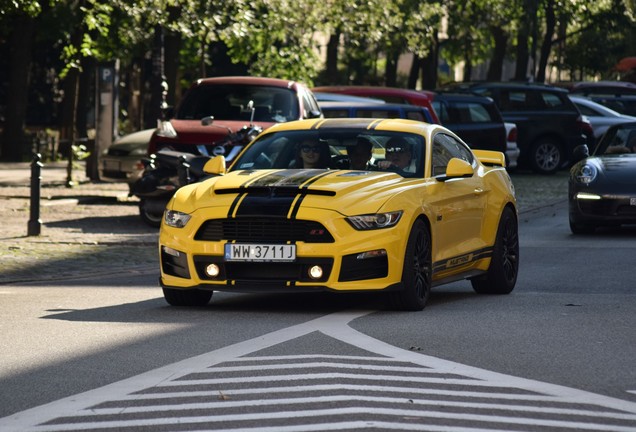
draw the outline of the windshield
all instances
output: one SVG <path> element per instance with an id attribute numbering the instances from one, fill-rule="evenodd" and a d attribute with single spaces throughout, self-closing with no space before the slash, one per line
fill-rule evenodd
<path id="1" fill-rule="evenodd" d="M 239 170 L 270 169 L 349 169 L 361 171 L 379 171 L 383 170 L 395 172 L 405 177 L 422 177 L 424 164 L 423 155 L 425 147 L 423 136 L 413 134 L 384 131 L 373 131 L 365 129 L 344 129 L 289 131 L 265 134 L 249 146 L 231 166 L 230 171 Z"/>
<path id="2" fill-rule="evenodd" d="M 596 148 L 595 155 L 608 154 L 636 153 L 636 123 L 628 123 L 615 128 L 611 128 L 606 132 Z"/>
<path id="3" fill-rule="evenodd" d="M 181 104 L 175 118 L 183 120 L 199 120 L 207 116 L 212 116 L 217 120 L 232 120 L 249 121 L 251 113 L 248 105 L 251 100 L 254 106 L 254 120 L 264 122 L 286 122 L 299 118 L 299 109 L 298 98 L 293 90 L 277 87 L 239 84 L 231 85 L 202 85 L 191 89 Z"/>

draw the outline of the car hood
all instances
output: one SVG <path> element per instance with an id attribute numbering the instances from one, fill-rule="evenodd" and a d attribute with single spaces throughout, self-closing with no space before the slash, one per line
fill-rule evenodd
<path id="1" fill-rule="evenodd" d="M 237 131 L 250 122 L 242 121 L 216 120 L 210 125 L 202 125 L 200 120 L 187 120 L 171 119 L 170 122 L 177 134 L 179 143 L 205 144 L 209 145 L 228 135 L 228 133 Z M 253 122 L 264 129 L 270 127 L 275 123 L 265 122 Z"/>
<path id="2" fill-rule="evenodd" d="M 636 154 L 619 154 L 617 155 L 613 155 L 597 156 L 588 158 L 588 162 L 591 162 L 598 166 L 604 177 L 610 182 L 626 184 L 634 184 L 636 181 Z"/>
<path id="3" fill-rule="evenodd" d="M 407 188 L 422 180 L 404 178 L 394 173 L 340 170 L 307 169 L 303 170 L 290 169 L 286 170 L 239 170 L 192 185 L 180 189 L 175 196 L 172 208 L 189 213 L 201 208 L 222 206 L 228 208 L 229 213 L 235 211 L 242 215 L 274 215 L 285 216 L 295 208 L 315 208 L 333 210 L 345 215 L 375 213 L 392 197 L 397 195 L 401 188 Z"/>

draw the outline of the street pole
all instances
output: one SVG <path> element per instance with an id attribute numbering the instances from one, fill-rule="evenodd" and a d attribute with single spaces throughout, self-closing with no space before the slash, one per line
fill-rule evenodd
<path id="1" fill-rule="evenodd" d="M 41 187 L 41 170 L 43 166 L 40 153 L 35 153 L 31 165 L 31 180 L 30 187 L 31 185 L 30 204 L 30 218 L 28 222 L 27 236 L 38 236 L 41 232 L 40 207 Z"/>

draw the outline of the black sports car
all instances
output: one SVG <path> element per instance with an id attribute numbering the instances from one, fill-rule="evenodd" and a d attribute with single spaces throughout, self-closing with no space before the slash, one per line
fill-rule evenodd
<path id="1" fill-rule="evenodd" d="M 614 126 L 608 129 L 591 155 L 585 145 L 575 148 L 575 157 L 580 160 L 571 168 L 569 183 L 569 219 L 571 231 L 575 234 L 590 233 L 600 226 L 617 226 L 625 224 L 636 224 L 636 121 Z"/>

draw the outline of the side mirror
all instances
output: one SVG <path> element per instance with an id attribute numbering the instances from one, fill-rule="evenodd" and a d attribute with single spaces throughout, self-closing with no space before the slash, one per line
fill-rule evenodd
<path id="1" fill-rule="evenodd" d="M 590 155 L 588 146 L 585 144 L 577 146 L 573 150 L 572 156 L 574 162 L 577 162 L 581 160 L 586 159 Z"/>
<path id="2" fill-rule="evenodd" d="M 470 163 L 462 159 L 456 158 L 452 158 L 449 162 L 447 166 L 445 175 L 436 177 L 437 180 L 442 181 L 446 181 L 450 179 L 459 178 L 463 178 L 472 177 L 474 174 L 474 170 Z"/>
<path id="3" fill-rule="evenodd" d="M 215 175 L 223 175 L 227 172 L 226 169 L 226 161 L 224 156 L 215 156 L 215 157 L 207 161 L 203 168 L 203 171 L 208 174 Z"/>

